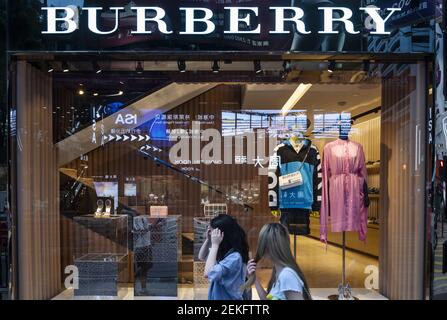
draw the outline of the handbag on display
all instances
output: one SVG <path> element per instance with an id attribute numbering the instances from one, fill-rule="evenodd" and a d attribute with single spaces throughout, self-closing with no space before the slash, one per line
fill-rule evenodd
<path id="1" fill-rule="evenodd" d="M 168 207 L 166 206 L 151 206 L 150 209 L 150 216 L 161 217 L 159 216 L 163 217 L 168 215 Z"/>
<path id="2" fill-rule="evenodd" d="M 280 188 L 284 190 L 287 189 L 294 187 L 299 186 L 303 184 L 303 180 L 302 175 L 300 171 L 298 171 L 293 173 L 285 175 L 279 177 L 279 184 Z"/>
<path id="3" fill-rule="evenodd" d="M 289 174 L 283 175 L 279 177 L 279 187 L 283 190 L 284 190 L 298 186 L 302 185 L 304 183 L 302 173 L 301 175 L 301 170 L 304 165 L 309 153 L 310 149 L 310 147 L 309 147 L 305 156 L 298 170 L 295 172 Z"/>

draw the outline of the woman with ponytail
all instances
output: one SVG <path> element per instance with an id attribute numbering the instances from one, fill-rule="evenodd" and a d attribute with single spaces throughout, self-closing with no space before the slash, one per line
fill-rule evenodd
<path id="1" fill-rule="evenodd" d="M 263 226 L 259 235 L 257 252 L 255 258 L 249 261 L 247 265 L 248 280 L 242 290 L 246 290 L 254 284 L 261 300 L 312 300 L 310 292 L 303 274 L 291 252 L 290 245 L 290 238 L 287 229 L 282 225 L 278 223 L 271 223 Z M 269 282 L 267 290 L 264 289 L 256 277 L 256 271 L 257 263 L 265 258 L 269 260 L 273 263 L 273 269 L 271 278 Z"/>

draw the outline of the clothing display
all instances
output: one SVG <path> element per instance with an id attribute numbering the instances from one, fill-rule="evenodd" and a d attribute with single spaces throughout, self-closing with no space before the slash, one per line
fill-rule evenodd
<path id="1" fill-rule="evenodd" d="M 320 156 L 317 147 L 313 145 L 310 140 L 306 139 L 295 148 L 290 141 L 286 141 L 276 147 L 274 152 L 273 159 L 277 159 L 277 165 L 269 168 L 270 170 L 269 176 L 272 180 L 269 184 L 269 206 L 271 210 L 286 209 L 303 209 L 319 211 L 321 206 L 321 169 Z M 295 173 L 300 172 L 302 179 L 302 184 L 284 187 L 280 187 L 279 181 L 280 177 Z"/>
<path id="2" fill-rule="evenodd" d="M 281 209 L 280 223 L 285 226 L 286 226 L 290 234 L 297 235 L 309 235 L 311 231 L 310 228 L 310 215 L 311 211 L 306 209 Z"/>
<path id="3" fill-rule="evenodd" d="M 368 210 L 365 201 L 366 194 L 364 186 L 367 180 L 367 172 L 363 148 L 360 144 L 350 140 L 339 139 L 328 144 L 324 147 L 323 160 L 323 193 L 320 220 L 320 239 L 327 243 L 328 228 L 330 224 L 332 232 L 355 231 L 359 231 L 359 239 L 363 241 L 366 239 Z"/>
<path id="4" fill-rule="evenodd" d="M 272 180 L 269 186 L 269 205 L 271 210 L 281 210 L 281 223 L 286 226 L 291 234 L 298 235 L 306 235 L 310 234 L 310 220 L 309 218 L 311 211 L 319 211 L 321 206 L 321 194 L 322 180 L 320 156 L 317 147 L 313 145 L 310 140 L 306 139 L 299 144 L 295 146 L 290 141 L 286 141 L 276 147 L 273 158 L 277 160 L 277 166 L 268 168 L 271 170 L 269 174 Z M 290 179 L 292 185 L 281 185 L 280 181 L 282 177 L 299 173 L 300 183 L 293 183 L 294 179 Z"/>

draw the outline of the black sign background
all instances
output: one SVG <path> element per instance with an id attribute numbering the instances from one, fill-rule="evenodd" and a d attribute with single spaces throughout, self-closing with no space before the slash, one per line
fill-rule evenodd
<path id="1" fill-rule="evenodd" d="M 374 39 L 365 27 L 365 14 L 358 9 L 363 6 L 374 5 L 383 9 L 401 4 L 412 8 L 411 15 L 399 17 L 399 21 L 403 21 L 408 25 L 428 23 L 434 13 L 434 7 L 431 0 L 405 0 L 400 1 L 380 0 L 280 0 L 267 1 L 259 0 L 218 0 L 214 1 L 204 0 L 55 0 L 8 0 L 8 12 L 10 43 L 9 51 L 76 51 L 80 50 L 99 51 L 176 51 L 180 50 L 195 51 L 267 51 L 332 52 L 336 51 L 357 52 L 375 51 L 370 44 Z M 46 11 L 40 10 L 42 6 L 62 6 L 75 5 L 79 7 L 87 7 L 96 6 L 103 7 L 106 14 L 108 8 L 115 6 L 125 7 L 136 6 L 160 6 L 166 11 L 168 24 L 175 31 L 171 36 L 158 33 L 141 36 L 132 36 L 129 31 L 135 28 L 136 16 L 120 19 L 119 31 L 112 35 L 97 35 L 89 31 L 87 25 L 87 15 L 85 11 L 80 10 L 80 29 L 68 35 L 55 35 L 41 34 L 46 28 Z M 311 35 L 302 35 L 294 40 L 294 33 L 278 35 L 269 34 L 269 30 L 273 29 L 273 13 L 267 7 L 272 6 L 293 6 L 292 2 L 306 12 L 304 20 L 308 30 L 313 30 Z M 336 6 L 349 7 L 354 13 L 352 20 L 356 29 L 361 32 L 357 35 L 346 34 L 345 40 L 339 35 L 321 35 L 317 33 L 322 27 L 322 13 L 316 9 L 321 6 Z M 261 35 L 230 35 L 222 33 L 228 26 L 228 17 L 224 13 L 224 6 L 236 6 L 259 7 L 259 22 L 262 26 Z M 178 34 L 183 30 L 183 18 L 178 7 L 206 7 L 212 9 L 215 15 L 217 27 L 215 32 L 209 35 L 187 36 Z M 101 15 L 98 19 L 99 29 L 110 30 L 114 25 L 114 19 Z M 392 18 L 389 22 L 390 29 L 402 27 L 392 24 Z M 399 52 L 411 52 L 412 48 L 404 48 Z M 417 21 L 412 18 L 417 16 Z M 389 36 L 379 36 L 385 38 Z"/>

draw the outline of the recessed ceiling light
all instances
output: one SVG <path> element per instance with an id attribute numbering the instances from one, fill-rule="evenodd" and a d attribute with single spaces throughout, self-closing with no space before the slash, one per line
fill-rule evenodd
<path id="1" fill-rule="evenodd" d="M 97 61 L 94 61 L 93 64 L 93 68 L 97 75 L 98 74 L 102 72 L 102 69 Z"/>
<path id="2" fill-rule="evenodd" d="M 254 70 L 256 74 L 258 74 L 262 72 L 261 63 L 259 60 L 255 60 L 254 63 Z"/>
<path id="3" fill-rule="evenodd" d="M 220 69 L 219 63 L 216 59 L 215 61 L 214 59 L 212 67 L 212 72 L 215 73 L 219 73 Z"/>
<path id="4" fill-rule="evenodd" d="M 69 72 L 70 70 L 68 63 L 64 61 L 62 64 L 62 71 L 65 73 Z"/>
<path id="5" fill-rule="evenodd" d="M 295 106 L 311 88 L 313 84 L 307 84 L 301 83 L 297 88 L 283 107 L 281 111 L 284 116 L 288 114 L 288 112 L 294 108 Z"/>
<path id="6" fill-rule="evenodd" d="M 178 68 L 181 73 L 185 73 L 186 71 L 186 62 L 184 60 L 180 60 L 176 63 L 178 64 Z"/>
<path id="7" fill-rule="evenodd" d="M 52 73 L 54 70 L 54 68 L 50 62 L 47 62 L 47 69 L 48 73 Z"/>
<path id="8" fill-rule="evenodd" d="M 144 71 L 143 63 L 139 61 L 137 64 L 136 68 L 136 72 L 139 74 L 143 73 Z"/>
<path id="9" fill-rule="evenodd" d="M 332 61 L 329 61 L 328 68 L 327 70 L 329 73 L 333 73 L 335 71 L 336 63 L 334 60 L 330 60 Z"/>

